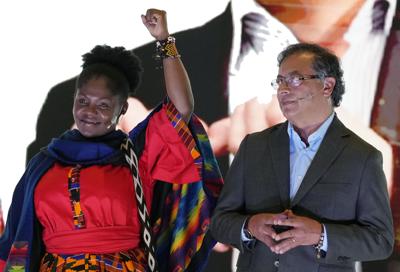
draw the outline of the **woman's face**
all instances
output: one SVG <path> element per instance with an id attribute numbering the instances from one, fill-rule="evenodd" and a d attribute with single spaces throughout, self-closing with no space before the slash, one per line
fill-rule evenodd
<path id="1" fill-rule="evenodd" d="M 79 131 L 86 137 L 95 137 L 104 135 L 114 130 L 115 130 L 120 114 L 125 112 L 128 105 L 120 102 L 120 98 L 116 95 L 112 94 L 111 90 L 107 86 L 107 82 L 105 78 L 100 76 L 101 77 L 93 77 L 80 87 L 77 91 L 74 98 L 73 115 L 75 123 Z"/>

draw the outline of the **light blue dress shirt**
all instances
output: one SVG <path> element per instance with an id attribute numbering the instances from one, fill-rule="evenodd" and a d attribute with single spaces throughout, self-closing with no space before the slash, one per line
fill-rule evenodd
<path id="1" fill-rule="evenodd" d="M 293 125 L 289 122 L 287 131 L 289 136 L 290 148 L 290 199 L 292 200 L 296 194 L 309 167 L 318 150 L 321 143 L 327 131 L 333 120 L 335 114 L 333 112 L 322 124 L 317 130 L 308 137 L 307 141 L 309 145 L 307 146 L 301 139 L 298 133 L 294 129 Z M 324 239 L 323 243 L 322 250 L 327 251 L 328 245 L 328 239 L 326 229 L 323 224 L 324 232 Z M 250 241 L 245 235 L 243 231 L 244 224 L 243 223 L 241 237 L 242 241 L 246 242 Z"/>
<path id="2" fill-rule="evenodd" d="M 307 141 L 309 145 L 308 146 L 303 142 L 291 123 L 289 123 L 287 130 L 289 136 L 290 148 L 290 198 L 292 201 L 296 194 L 309 167 L 318 150 L 321 143 L 325 135 L 327 130 L 332 122 L 334 116 L 333 112 L 322 124 L 317 130 L 308 137 Z"/>
<path id="3" fill-rule="evenodd" d="M 289 123 L 287 131 L 289 136 L 290 148 L 290 199 L 293 200 L 312 161 L 315 156 L 326 133 L 334 118 L 334 113 L 332 113 L 322 124 L 317 130 L 308 137 L 307 141 L 309 145 L 308 146 L 303 142 L 291 123 Z M 323 224 L 324 230 L 324 238 L 322 250 L 327 251 L 328 245 L 328 240 L 326 230 Z"/>

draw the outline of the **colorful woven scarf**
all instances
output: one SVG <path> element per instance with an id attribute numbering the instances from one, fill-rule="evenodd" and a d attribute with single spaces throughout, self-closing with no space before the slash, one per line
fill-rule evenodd
<path id="1" fill-rule="evenodd" d="M 171 103 L 165 106 L 168 117 L 192 155 L 194 161 L 198 168 L 202 180 L 188 184 L 168 184 L 160 182 L 156 188 L 158 196 L 164 196 L 158 199 L 158 204 L 153 201 L 152 216 L 154 220 L 153 231 L 156 242 L 156 254 L 160 271 L 201 271 L 206 263 L 210 251 L 215 244 L 208 231 L 211 215 L 223 184 L 220 172 L 206 134 L 198 118 L 193 115 L 188 128 L 181 118 L 179 113 Z"/>

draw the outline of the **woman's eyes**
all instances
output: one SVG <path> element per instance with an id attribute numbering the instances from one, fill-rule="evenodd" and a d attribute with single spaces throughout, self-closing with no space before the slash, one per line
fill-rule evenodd
<path id="1" fill-rule="evenodd" d="M 87 100 L 83 98 L 79 98 L 78 101 L 79 104 L 83 105 L 87 105 L 88 104 Z"/>
<path id="2" fill-rule="evenodd" d="M 99 106 L 99 108 L 104 109 L 109 109 L 110 107 L 110 105 L 106 103 L 100 103 Z"/>
<path id="3" fill-rule="evenodd" d="M 109 108 L 111 107 L 109 103 L 103 102 L 101 102 L 97 104 L 97 107 L 103 110 L 111 109 Z M 87 99 L 83 98 L 80 98 L 77 100 L 80 105 L 85 106 L 89 105 L 89 101 Z"/>

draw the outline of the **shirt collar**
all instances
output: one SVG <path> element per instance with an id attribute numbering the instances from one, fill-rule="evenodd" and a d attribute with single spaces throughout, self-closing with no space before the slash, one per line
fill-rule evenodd
<path id="1" fill-rule="evenodd" d="M 328 118 L 322 123 L 318 129 L 309 136 L 307 140 L 311 148 L 313 148 L 314 144 L 320 142 L 326 134 L 327 130 L 332 122 L 335 115 L 333 111 Z M 293 124 L 289 122 L 287 130 L 290 140 L 294 145 L 297 148 L 304 148 L 305 144 L 301 141 L 301 139 L 299 135 L 294 129 Z"/>

